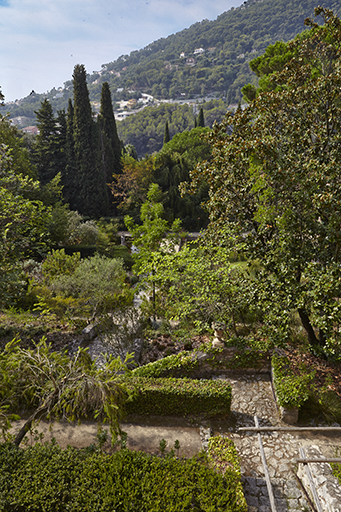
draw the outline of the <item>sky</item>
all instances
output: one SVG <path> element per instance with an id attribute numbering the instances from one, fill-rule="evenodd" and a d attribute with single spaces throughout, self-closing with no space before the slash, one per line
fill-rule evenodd
<path id="1" fill-rule="evenodd" d="M 220 14 L 243 3 L 243 0 L 0 0 L 0 88 L 7 102 L 25 97 L 33 90 L 39 94 L 61 86 L 72 77 L 73 69 L 76 64 L 84 64 L 88 73 L 100 70 L 101 65 L 115 60 L 121 55 L 137 50 L 162 37 L 166 37 L 204 19 L 214 20 Z"/>

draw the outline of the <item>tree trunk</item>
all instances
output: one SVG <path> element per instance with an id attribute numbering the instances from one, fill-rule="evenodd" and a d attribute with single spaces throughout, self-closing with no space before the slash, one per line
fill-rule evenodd
<path id="1" fill-rule="evenodd" d="M 39 415 L 45 410 L 46 410 L 46 405 L 40 405 L 37 410 L 29 417 L 20 430 L 14 440 L 14 445 L 18 447 L 28 431 L 29 431 L 32 425 L 32 424 Z"/>
<path id="2" fill-rule="evenodd" d="M 307 333 L 309 343 L 316 346 L 321 344 L 320 340 L 316 337 L 314 330 L 311 324 L 308 316 L 305 310 L 300 308 L 299 307 L 298 311 L 302 324 Z M 323 347 L 323 342 L 322 345 Z"/>

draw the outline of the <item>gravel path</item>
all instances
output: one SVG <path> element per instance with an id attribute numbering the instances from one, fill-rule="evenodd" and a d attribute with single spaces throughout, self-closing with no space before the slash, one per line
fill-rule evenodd
<path id="1" fill-rule="evenodd" d="M 228 380 L 231 384 L 233 389 L 232 393 L 231 418 L 225 422 L 212 422 L 212 435 L 219 434 L 228 437 L 235 443 L 241 459 L 242 476 L 245 495 L 250 512 L 266 512 L 271 511 L 261 460 L 257 434 L 249 432 L 237 432 L 238 427 L 254 426 L 254 416 L 258 415 L 260 426 L 289 426 L 281 422 L 273 395 L 269 375 L 260 375 L 256 374 L 231 378 L 223 377 L 215 377 Z M 311 510 L 294 476 L 295 469 L 295 459 L 299 457 L 299 447 L 314 444 L 319 446 L 324 456 L 334 457 L 336 448 L 341 445 L 340 434 L 333 433 L 323 434 L 272 432 L 262 433 L 262 440 L 272 483 L 278 512 Z"/>

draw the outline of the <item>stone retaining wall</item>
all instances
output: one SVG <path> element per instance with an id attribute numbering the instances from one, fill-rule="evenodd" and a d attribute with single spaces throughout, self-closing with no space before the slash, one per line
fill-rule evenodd
<path id="1" fill-rule="evenodd" d="M 321 506 L 323 511 L 328 512 L 341 512 L 341 487 L 337 479 L 333 474 L 330 464 L 326 463 L 308 463 L 308 464 Z M 308 478 L 306 474 L 305 464 L 299 463 L 298 475 L 302 481 L 312 500 L 314 502 Z M 305 446 L 304 449 L 306 458 L 321 458 L 322 454 L 318 446 L 312 445 L 314 446 Z"/>

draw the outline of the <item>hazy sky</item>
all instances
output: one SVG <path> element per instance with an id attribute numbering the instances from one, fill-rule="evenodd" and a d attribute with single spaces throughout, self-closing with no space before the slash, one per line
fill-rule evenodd
<path id="1" fill-rule="evenodd" d="M 5 0 L 0 0 L 0 87 L 5 97 L 5 101 L 12 101 L 26 96 L 33 90 L 39 93 L 45 92 L 55 87 L 63 86 L 64 82 L 71 79 L 75 64 L 84 64 L 88 73 L 101 69 L 101 65 L 114 60 L 122 54 L 128 54 L 133 50 L 139 49 L 160 38 L 167 36 L 206 18 L 212 20 L 222 13 L 241 4 L 243 0 Z"/>

